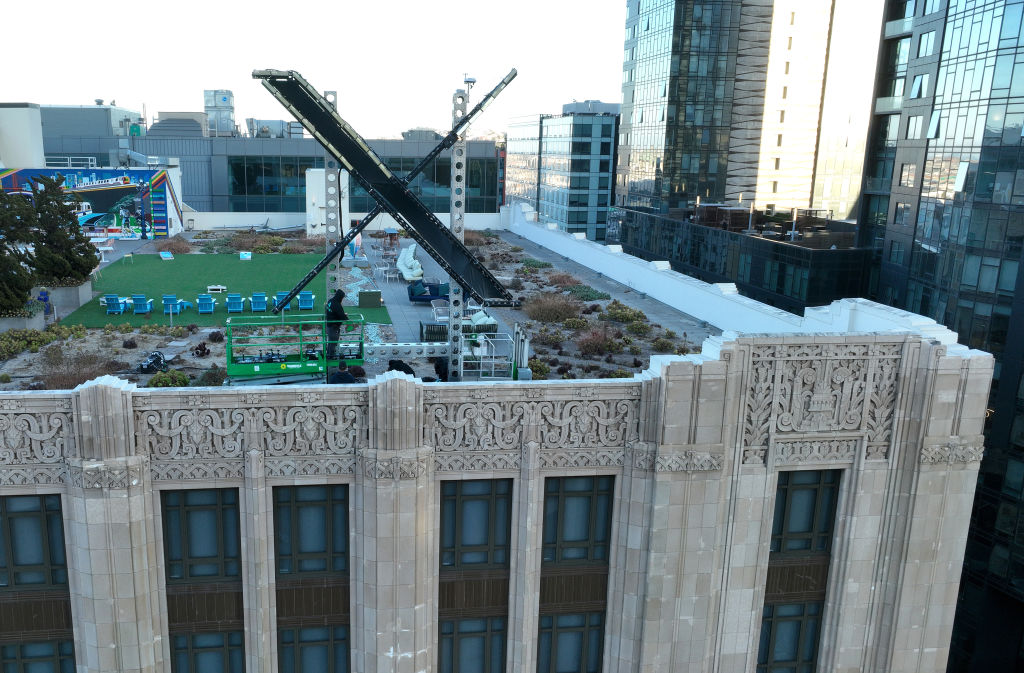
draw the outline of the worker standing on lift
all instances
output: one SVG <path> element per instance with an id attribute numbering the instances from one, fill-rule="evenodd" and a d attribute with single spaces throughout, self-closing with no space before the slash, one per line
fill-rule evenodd
<path id="1" fill-rule="evenodd" d="M 327 348 L 327 359 L 332 360 L 336 358 L 337 348 L 337 344 L 340 334 L 341 326 L 342 322 L 347 321 L 348 317 L 343 307 L 342 302 L 346 295 L 343 290 L 337 289 L 332 298 L 325 303 L 325 316 L 327 337 L 328 341 Z"/>

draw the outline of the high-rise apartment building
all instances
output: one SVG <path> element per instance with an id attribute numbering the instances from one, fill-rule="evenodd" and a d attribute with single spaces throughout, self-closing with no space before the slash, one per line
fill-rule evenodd
<path id="1" fill-rule="evenodd" d="M 623 70 L 623 102 L 616 202 L 620 207 L 658 213 L 692 209 L 699 197 L 703 202 L 754 203 L 756 207 L 815 208 L 842 220 L 856 212 L 873 80 L 874 38 L 881 28 L 882 0 L 813 2 L 794 0 L 737 0 L 721 2 L 695 2 L 688 0 L 629 0 Z"/>
<path id="2" fill-rule="evenodd" d="M 536 210 L 541 221 L 557 224 L 560 229 L 573 233 L 585 233 L 590 240 L 604 241 L 614 173 L 620 105 L 587 100 L 563 105 L 562 115 L 541 115 L 521 120 L 511 125 L 508 143 L 508 177 L 506 193 L 509 202 L 524 201 Z"/>
<path id="3" fill-rule="evenodd" d="M 930 0 L 890 0 L 887 4 L 872 125 L 865 175 L 861 233 L 864 244 L 873 246 L 879 259 L 878 298 L 887 303 L 935 318 L 958 332 L 962 343 L 994 353 L 997 359 L 987 427 L 987 450 L 979 479 L 950 662 L 950 671 L 1024 671 L 1024 390 L 1021 386 L 1024 355 L 1024 289 L 1019 264 L 1024 244 L 1024 157 L 1021 143 L 1024 126 L 1024 37 L 1021 26 L 1024 4 L 1018 1 Z"/>
<path id="4" fill-rule="evenodd" d="M 680 0 L 629 0 L 627 13 L 623 75 L 623 104 L 617 169 L 615 226 L 618 241 L 628 253 L 649 259 L 670 261 L 672 268 L 710 282 L 734 282 L 743 294 L 792 311 L 865 292 L 866 255 L 848 235 L 853 226 L 832 223 L 856 216 L 874 80 L 874 55 L 882 22 L 882 0 L 809 2 L 794 0 L 738 0 L 711 2 Z M 796 236 L 776 222 L 763 223 L 752 214 L 750 227 L 732 227 L 702 217 L 697 204 L 772 213 L 797 209 L 814 222 L 812 236 Z"/>

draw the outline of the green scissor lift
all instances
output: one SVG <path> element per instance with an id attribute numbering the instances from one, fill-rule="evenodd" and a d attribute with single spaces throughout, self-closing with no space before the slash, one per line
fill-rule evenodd
<path id="1" fill-rule="evenodd" d="M 342 359 L 350 366 L 364 364 L 364 321 L 361 315 L 342 323 L 336 349 L 338 358 L 328 360 L 326 323 L 323 317 L 309 316 L 283 318 L 275 316 L 254 316 L 243 318 L 229 318 L 226 323 L 226 367 L 229 385 L 257 385 L 278 384 L 323 379 Z"/>

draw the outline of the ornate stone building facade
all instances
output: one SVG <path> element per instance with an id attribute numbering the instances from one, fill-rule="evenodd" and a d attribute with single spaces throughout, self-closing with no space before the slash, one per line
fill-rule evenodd
<path id="1" fill-rule="evenodd" d="M 231 389 L 143 389 L 107 376 L 70 391 L 6 393 L 0 398 L 0 647 L 5 663 L 45 659 L 56 669 L 82 672 L 200 670 L 446 671 L 470 669 L 526 672 L 554 670 L 607 671 L 769 671 L 792 656 L 822 670 L 941 670 L 946 658 L 978 465 L 992 360 L 984 354 L 909 333 L 723 337 L 706 343 L 703 355 L 655 358 L 647 373 L 625 380 L 428 385 L 393 371 L 365 385 Z M 17 541 L 36 521 L 42 536 Z M 308 532 L 326 530 L 310 547 Z"/>

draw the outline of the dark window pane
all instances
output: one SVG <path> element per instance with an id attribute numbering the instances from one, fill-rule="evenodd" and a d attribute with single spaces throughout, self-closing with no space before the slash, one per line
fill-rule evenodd
<path id="1" fill-rule="evenodd" d="M 280 487 L 275 489 L 275 520 L 279 522 L 275 537 L 276 543 L 277 570 L 278 574 L 335 572 L 348 573 L 348 535 L 347 486 L 328 487 L 314 486 Z"/>
<path id="2" fill-rule="evenodd" d="M 441 564 L 443 569 L 453 569 L 463 565 L 478 567 L 488 565 L 495 567 L 507 567 L 510 538 L 510 480 L 468 480 L 444 482 L 441 494 L 441 523 L 440 540 Z"/>
<path id="3" fill-rule="evenodd" d="M 162 493 L 165 553 L 167 561 L 168 580 L 183 581 L 194 579 L 238 577 L 240 572 L 239 552 L 240 548 L 239 515 L 237 503 L 237 489 L 202 489 L 185 491 L 179 496 L 176 492 L 166 491 Z"/>

